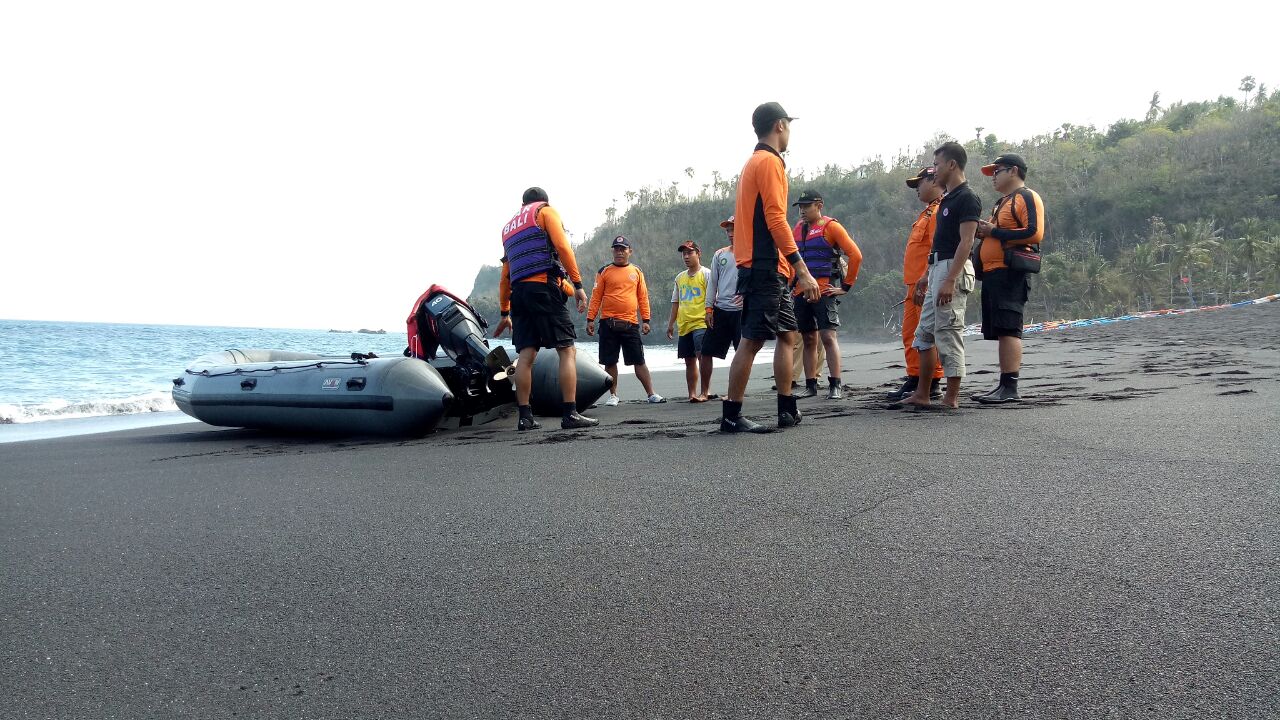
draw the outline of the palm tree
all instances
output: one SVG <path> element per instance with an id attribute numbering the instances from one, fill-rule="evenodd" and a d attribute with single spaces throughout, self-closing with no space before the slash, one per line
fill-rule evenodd
<path id="1" fill-rule="evenodd" d="M 1191 305 L 1195 305 L 1193 281 L 1193 272 L 1197 269 L 1208 265 L 1211 260 L 1213 250 L 1218 246 L 1222 230 L 1215 227 L 1214 221 L 1201 219 L 1188 223 L 1180 223 L 1175 226 L 1169 246 L 1169 267 L 1179 271 Z"/>
<path id="2" fill-rule="evenodd" d="M 1151 123 L 1158 119 L 1160 114 L 1163 109 L 1160 105 L 1160 94 L 1157 90 L 1153 95 L 1149 103 L 1149 108 L 1145 118 L 1146 122 Z"/>
<path id="3" fill-rule="evenodd" d="M 1151 309 L 1151 296 L 1161 280 L 1164 265 L 1158 261 L 1158 248 L 1150 243 L 1142 243 L 1125 252 L 1121 262 L 1121 269 L 1130 289 L 1140 297 L 1142 309 Z"/>
<path id="4" fill-rule="evenodd" d="M 1243 106 L 1246 110 L 1249 106 L 1249 99 L 1250 93 L 1256 88 L 1256 80 L 1254 76 L 1250 75 L 1242 78 L 1239 89 L 1244 93 L 1244 101 Z"/>
<path id="5" fill-rule="evenodd" d="M 1079 300 L 1083 302 L 1088 313 L 1092 315 L 1100 311 L 1111 294 L 1109 290 L 1114 278 L 1110 271 L 1107 260 L 1101 255 L 1095 252 L 1091 252 L 1075 261 L 1070 272 L 1071 284 L 1075 289 Z"/>
<path id="6" fill-rule="evenodd" d="M 1263 245 L 1261 256 L 1264 261 L 1259 273 L 1267 284 L 1267 292 L 1280 292 L 1280 238 L 1273 238 Z"/>
<path id="7" fill-rule="evenodd" d="M 1265 247 L 1266 239 L 1266 226 L 1260 218 L 1254 217 L 1242 219 L 1238 226 L 1239 238 L 1234 241 L 1233 252 L 1237 260 L 1245 264 L 1245 292 L 1251 290 L 1253 271 L 1254 266 L 1261 257 Z"/>
<path id="8" fill-rule="evenodd" d="M 1036 283 L 1036 292 L 1043 302 L 1047 318 L 1055 318 L 1055 309 L 1059 309 L 1057 301 L 1059 293 L 1065 288 L 1070 287 L 1069 271 L 1070 265 L 1062 252 L 1045 253 L 1043 260 L 1042 270 Z"/>

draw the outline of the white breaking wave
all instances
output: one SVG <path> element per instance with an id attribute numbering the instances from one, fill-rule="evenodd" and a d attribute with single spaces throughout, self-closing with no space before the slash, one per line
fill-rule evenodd
<path id="1" fill-rule="evenodd" d="M 74 402 L 60 399 L 28 404 L 0 404 L 0 424 L 13 424 L 66 419 L 173 411 L 177 409 L 168 391 L 159 391 L 133 397 L 82 401 Z"/>

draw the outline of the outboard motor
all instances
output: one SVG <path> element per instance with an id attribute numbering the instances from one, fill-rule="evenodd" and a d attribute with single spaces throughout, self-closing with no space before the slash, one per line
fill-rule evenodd
<path id="1" fill-rule="evenodd" d="M 512 362 L 504 347 L 490 348 L 485 337 L 486 321 L 467 303 L 438 285 L 432 285 L 415 303 L 407 320 L 408 347 L 404 354 L 427 361 L 439 370 L 461 403 L 457 403 L 464 420 L 514 399 L 513 387 L 506 376 Z M 438 356 L 442 350 L 445 358 Z"/>
<path id="2" fill-rule="evenodd" d="M 427 360 L 434 359 L 440 349 L 458 365 L 475 370 L 485 368 L 485 359 L 490 352 L 484 331 L 488 323 L 466 303 L 439 286 L 432 286 L 416 303 L 412 314 L 408 320 L 409 347 L 411 356 Z"/>

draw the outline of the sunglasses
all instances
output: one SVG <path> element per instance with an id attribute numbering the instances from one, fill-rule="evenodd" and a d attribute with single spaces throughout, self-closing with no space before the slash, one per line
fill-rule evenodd
<path id="1" fill-rule="evenodd" d="M 1005 172 L 1014 170 L 1015 168 L 1011 166 L 1004 166 L 997 169 L 993 172 L 993 177 Z"/>

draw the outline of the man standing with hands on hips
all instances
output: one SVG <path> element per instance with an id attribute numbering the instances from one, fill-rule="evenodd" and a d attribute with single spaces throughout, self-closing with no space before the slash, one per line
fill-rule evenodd
<path id="1" fill-rule="evenodd" d="M 921 380 L 912 396 L 903 401 L 911 406 L 932 410 L 928 383 L 922 379 L 932 377 L 937 364 L 942 363 L 947 382 L 941 408 L 958 409 L 961 380 L 965 374 L 965 354 L 962 334 L 968 297 L 977 283 L 969 256 L 981 216 L 981 201 L 967 183 L 964 172 L 968 154 L 960 143 L 949 141 L 934 152 L 935 181 L 949 189 L 940 202 L 928 265 L 928 274 L 917 283 L 918 288 L 926 285 L 919 323 L 913 345 L 919 352 Z"/>
<path id="2" fill-rule="evenodd" d="M 786 379 L 792 376 L 792 350 L 798 339 L 798 329 L 789 285 L 794 278 L 794 286 L 806 300 L 817 301 L 820 297 L 819 287 L 800 254 L 787 219 L 788 181 L 781 153 L 787 150 L 792 119 L 779 103 L 769 102 L 756 107 L 751 120 L 758 142 L 741 173 L 736 193 L 734 253 L 739 273 L 739 294 L 743 297 L 742 338 L 731 365 L 729 388 L 722 408 L 721 433 L 767 432 L 771 429 L 740 415 L 755 356 L 767 341 L 776 338 L 774 353 L 774 376 L 780 379 L 777 385 L 778 429 L 797 425 L 802 418 Z"/>
<path id="3" fill-rule="evenodd" d="M 818 395 L 818 348 L 824 348 L 829 372 L 827 399 L 842 399 L 841 361 L 837 335 L 840 322 L 838 307 L 840 297 L 851 289 L 860 269 L 863 254 L 842 225 L 834 219 L 823 214 L 824 202 L 818 191 L 807 190 L 795 204 L 801 211 L 801 221 L 795 226 L 794 237 L 804 261 L 818 282 L 821 295 L 815 303 L 798 296 L 794 300 L 798 326 L 803 339 L 803 362 L 807 384 L 799 397 L 808 398 Z M 847 266 L 841 274 L 840 254 L 846 258 Z"/>

